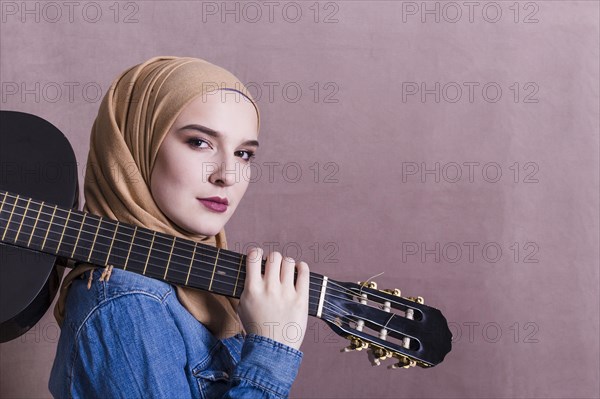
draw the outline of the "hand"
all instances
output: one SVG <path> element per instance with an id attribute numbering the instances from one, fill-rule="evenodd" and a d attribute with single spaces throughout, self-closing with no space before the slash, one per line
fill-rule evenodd
<path id="1" fill-rule="evenodd" d="M 267 258 L 264 277 L 261 273 L 261 264 L 263 252 L 262 248 L 252 248 L 247 252 L 246 273 L 246 278 L 238 309 L 238 313 L 246 332 L 264 336 L 299 350 L 305 335 L 308 313 L 309 269 L 306 262 L 296 262 L 291 258 L 283 258 L 279 252 L 271 252 Z M 294 284 L 294 272 L 296 268 L 298 272 L 295 286 Z"/>

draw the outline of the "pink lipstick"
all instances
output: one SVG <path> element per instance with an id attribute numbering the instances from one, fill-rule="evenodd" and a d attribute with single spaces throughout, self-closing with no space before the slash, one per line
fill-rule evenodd
<path id="1" fill-rule="evenodd" d="M 213 211 L 221 213 L 226 211 L 227 210 L 228 202 L 227 198 L 213 197 L 208 198 L 198 199 L 204 206 Z"/>

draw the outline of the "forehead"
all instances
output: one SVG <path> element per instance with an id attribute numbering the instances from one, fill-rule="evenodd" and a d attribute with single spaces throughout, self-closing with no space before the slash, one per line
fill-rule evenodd
<path id="1" fill-rule="evenodd" d="M 185 125 L 196 123 L 228 135 L 241 135 L 245 137 L 256 137 L 258 134 L 257 123 L 258 125 L 258 117 L 257 112 L 252 102 L 239 92 L 230 90 L 217 90 L 211 92 L 202 94 L 196 97 L 182 109 L 175 122 L 175 127 L 180 128 Z"/>

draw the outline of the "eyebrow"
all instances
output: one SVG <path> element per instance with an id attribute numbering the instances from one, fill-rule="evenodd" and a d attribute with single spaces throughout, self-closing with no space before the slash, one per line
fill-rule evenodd
<path id="1" fill-rule="evenodd" d="M 222 133 L 202 125 L 196 124 L 189 124 L 179 129 L 178 131 L 189 130 L 196 130 L 204 133 L 212 137 L 216 138 L 220 138 L 224 135 Z M 256 140 L 247 140 L 240 145 L 259 147 L 259 142 Z"/>

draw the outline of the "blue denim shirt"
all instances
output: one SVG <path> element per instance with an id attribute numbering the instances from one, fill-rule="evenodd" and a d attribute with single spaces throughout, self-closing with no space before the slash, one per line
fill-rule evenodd
<path id="1" fill-rule="evenodd" d="M 219 340 L 214 336 L 183 307 L 177 298 L 175 287 L 166 282 L 114 268 L 108 281 L 98 281 L 102 269 L 85 272 L 83 279 L 76 278 L 70 287 L 66 305 L 66 312 L 48 385 L 50 391 L 55 398 L 278 398 L 287 397 L 300 365 L 303 352 L 262 336 L 251 334 Z M 94 273 L 92 288 L 87 289 L 87 280 L 90 272 Z"/>

